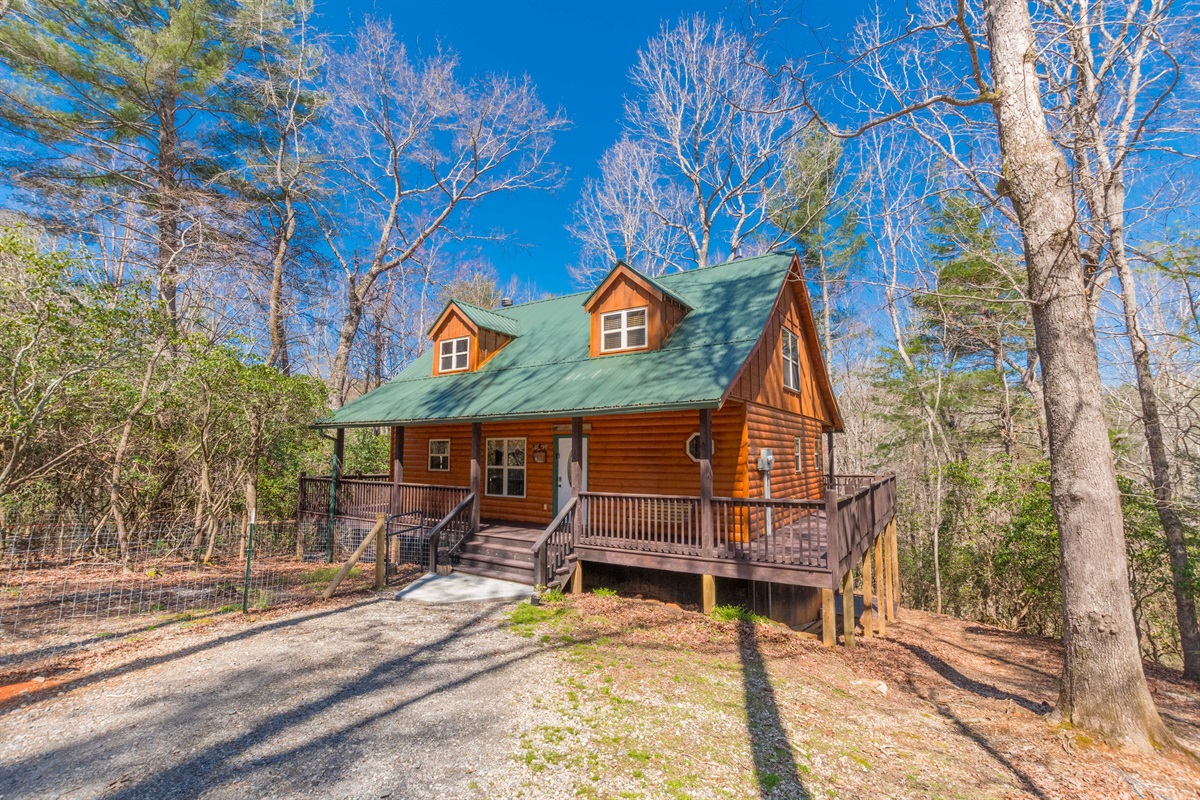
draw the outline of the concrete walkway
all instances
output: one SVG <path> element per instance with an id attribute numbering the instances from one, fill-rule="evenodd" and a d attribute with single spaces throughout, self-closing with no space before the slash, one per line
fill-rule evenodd
<path id="1" fill-rule="evenodd" d="M 467 602 L 487 602 L 528 599 L 534 592 L 533 587 L 513 582 L 455 572 L 447 575 L 426 575 L 403 589 L 395 597 L 399 600 L 410 600 L 433 604 L 445 604 Z"/>

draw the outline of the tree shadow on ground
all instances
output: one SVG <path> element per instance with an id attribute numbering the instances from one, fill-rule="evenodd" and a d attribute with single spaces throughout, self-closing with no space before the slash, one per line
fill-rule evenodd
<path id="1" fill-rule="evenodd" d="M 910 652 L 948 682 L 957 688 L 988 699 L 1009 700 L 1034 714 L 1045 715 L 1051 711 L 1051 707 L 1045 703 L 1032 700 L 1026 697 L 968 677 L 943 660 L 934 655 L 924 648 L 904 642 L 898 643 Z"/>
<path id="2" fill-rule="evenodd" d="M 754 622 L 742 621 L 738 627 L 738 644 L 742 668 L 747 724 L 759 793 L 762 798 L 777 796 L 811 798 L 801 779 L 788 733 L 784 724 L 757 640 Z"/>

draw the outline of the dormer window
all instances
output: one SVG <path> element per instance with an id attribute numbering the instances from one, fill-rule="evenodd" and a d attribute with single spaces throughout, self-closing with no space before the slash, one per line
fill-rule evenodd
<path id="1" fill-rule="evenodd" d="M 439 372 L 446 372 L 463 371 L 469 369 L 470 337 L 453 338 L 440 341 L 440 355 Z"/>
<path id="2" fill-rule="evenodd" d="M 782 337 L 782 355 L 783 381 L 785 388 L 795 391 L 800 391 L 800 350 L 798 336 L 790 330 L 784 327 Z"/>
<path id="3" fill-rule="evenodd" d="M 602 341 L 601 352 L 607 353 L 617 351 L 643 348 L 647 346 L 647 308 L 643 307 L 602 314 Z"/>

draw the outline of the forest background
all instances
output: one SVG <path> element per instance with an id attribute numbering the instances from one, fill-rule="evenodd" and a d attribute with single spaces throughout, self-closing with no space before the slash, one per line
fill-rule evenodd
<path id="1" fill-rule="evenodd" d="M 799 9 L 667 17 L 629 65 L 619 136 L 572 184 L 554 146 L 571 128 L 571 108 L 551 108 L 526 76 L 464 72 L 455 54 L 411 41 L 389 19 L 364 17 L 335 37 L 308 2 L 192 0 L 153 3 L 14 2 L 0 2 L 0 508 L 6 520 L 61 518 L 131 527 L 149 519 L 289 518 L 294 512 L 298 473 L 328 471 L 330 444 L 307 425 L 326 411 L 387 381 L 428 346 L 426 327 L 452 296 L 485 306 L 543 296 L 535 281 L 511 279 L 500 257 L 523 240 L 507 199 L 543 194 L 569 207 L 574 258 L 551 267 L 586 289 L 619 258 L 655 275 L 789 246 L 800 253 L 848 431 L 837 442 L 837 471 L 898 471 L 904 603 L 1028 632 L 1062 635 L 1060 552 L 1049 478 L 1049 442 L 1019 221 L 1004 199 L 1000 154 L 987 109 L 956 102 L 928 103 L 976 80 L 968 47 L 983 15 L 954 3 L 929 2 L 913 17 L 868 12 L 844 37 L 823 41 Z M 1182 667 L 1182 626 L 1194 625 L 1200 551 L 1200 272 L 1196 212 L 1196 7 L 1158 2 L 1032 4 L 1042 98 L 1052 135 L 1068 162 L 1123 512 L 1130 586 L 1142 655 Z M 345 471 L 386 472 L 387 437 L 366 429 L 348 437 Z"/>

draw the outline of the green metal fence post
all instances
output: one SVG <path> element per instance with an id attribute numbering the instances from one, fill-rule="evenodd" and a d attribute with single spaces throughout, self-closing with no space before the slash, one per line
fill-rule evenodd
<path id="1" fill-rule="evenodd" d="M 249 591 L 251 579 L 251 570 L 256 522 L 256 510 L 251 508 L 250 515 L 250 519 L 249 530 L 246 553 L 246 566 L 243 593 L 243 600 L 242 609 L 244 614 L 248 614 L 248 609 Z"/>

